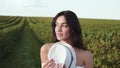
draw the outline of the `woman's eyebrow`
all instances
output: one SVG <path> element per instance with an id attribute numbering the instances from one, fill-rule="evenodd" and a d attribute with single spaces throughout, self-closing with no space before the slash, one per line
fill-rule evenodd
<path id="1" fill-rule="evenodd" d="M 60 24 L 67 24 L 67 22 L 63 22 Z M 55 24 L 59 24 L 57 21 Z"/>

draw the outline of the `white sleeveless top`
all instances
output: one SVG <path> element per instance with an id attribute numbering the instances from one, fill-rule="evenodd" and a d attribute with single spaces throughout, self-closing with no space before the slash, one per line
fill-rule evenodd
<path id="1" fill-rule="evenodd" d="M 84 68 L 84 66 L 80 67 L 82 66 L 76 66 L 76 68 Z"/>
<path id="2" fill-rule="evenodd" d="M 77 66 L 74 68 L 84 68 L 84 66 Z M 42 63 L 42 68 L 43 68 L 44 63 Z"/>

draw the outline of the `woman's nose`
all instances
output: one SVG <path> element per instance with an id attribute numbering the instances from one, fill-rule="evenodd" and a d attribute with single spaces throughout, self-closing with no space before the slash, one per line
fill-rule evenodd
<path id="1" fill-rule="evenodd" d="M 62 27 L 60 25 L 58 28 L 59 33 L 60 32 L 62 31 Z"/>

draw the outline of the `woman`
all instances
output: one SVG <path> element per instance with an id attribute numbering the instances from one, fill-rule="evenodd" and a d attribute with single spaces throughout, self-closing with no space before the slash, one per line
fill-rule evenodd
<path id="1" fill-rule="evenodd" d="M 76 55 L 76 68 L 93 68 L 93 58 L 91 52 L 86 49 L 83 43 L 82 37 L 82 33 L 78 18 L 77 17 L 75 13 L 71 11 L 67 10 L 68 11 L 63 11 L 57 14 L 54 18 L 52 22 L 53 34 L 53 41 L 55 42 L 53 43 L 44 44 L 41 48 L 40 54 L 41 58 L 41 63 L 45 63 L 41 66 L 43 66 L 43 68 L 54 68 L 55 64 L 56 66 L 56 68 L 62 68 L 62 66 L 60 63 L 58 64 L 53 63 L 55 62 L 54 59 L 48 60 L 48 57 L 47 57 L 49 50 L 53 44 L 56 42 L 64 42 L 70 44 L 74 50 Z M 64 68 L 66 68 L 66 65 L 64 65 Z"/>

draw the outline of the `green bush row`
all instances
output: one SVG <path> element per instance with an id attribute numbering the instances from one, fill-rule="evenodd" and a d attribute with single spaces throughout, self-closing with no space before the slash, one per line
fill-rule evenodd
<path id="1" fill-rule="evenodd" d="M 17 21 L 21 23 L 11 26 L 10 26 L 6 28 L 0 30 L 0 59 L 3 59 L 1 58 L 7 56 L 8 53 L 11 52 L 12 48 L 16 45 L 17 47 L 17 44 L 15 44 L 20 36 L 22 30 L 24 25 L 24 18 L 23 18 L 19 21 Z M 16 23 L 17 23 L 17 22 L 16 21 Z"/>
<path id="2" fill-rule="evenodd" d="M 50 24 L 52 23 L 48 22 L 50 23 L 46 22 L 42 21 L 43 20 L 36 19 L 36 24 L 32 23 L 30 20 L 30 18 L 28 18 L 28 20 L 30 27 L 33 31 L 35 35 L 38 39 L 44 43 L 50 42 L 51 40 L 52 34 Z"/>
<path id="3" fill-rule="evenodd" d="M 0 29 L 3 29 L 17 24 L 20 23 L 21 19 L 22 21 L 22 17 L 17 17 L 13 19 L 4 24 L 2 24 L 0 25 Z"/>
<path id="4" fill-rule="evenodd" d="M 20 17 L 12 16 L 7 16 L 9 17 L 5 16 L 0 16 L 0 25 L 8 24 L 14 21 L 18 18 Z"/>

